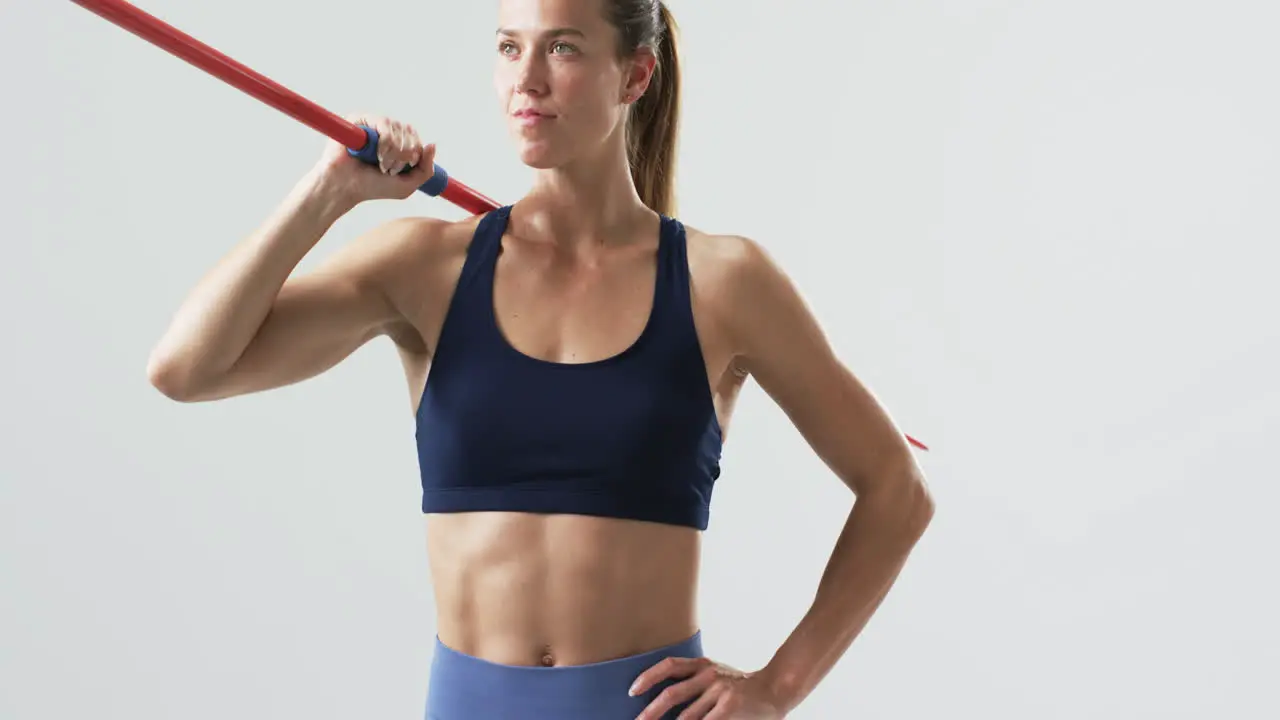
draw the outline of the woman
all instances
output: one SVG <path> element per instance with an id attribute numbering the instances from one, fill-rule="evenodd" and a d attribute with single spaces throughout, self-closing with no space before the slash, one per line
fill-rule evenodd
<path id="1" fill-rule="evenodd" d="M 305 276 L 290 274 L 334 222 L 362 201 L 407 198 L 431 175 L 435 153 L 409 125 L 379 117 L 354 117 L 380 131 L 377 171 L 333 144 L 262 226 L 227 255 L 194 289 L 151 355 L 151 383 L 175 401 L 207 401 L 294 384 L 323 372 L 375 337 L 389 336 L 402 357 L 415 413 L 429 554 L 439 614 L 426 717 L 438 720 L 522 718 L 782 718 L 802 701 L 845 651 L 881 601 L 932 516 L 932 501 L 902 435 L 870 393 L 837 360 L 792 285 L 754 241 L 688 229 L 673 217 L 672 182 L 680 75 L 670 12 L 653 0 L 502 0 L 495 44 L 497 90 L 523 162 L 539 171 L 532 190 L 513 205 L 457 223 L 413 216 L 376 227 Z M 764 669 L 741 673 L 704 657 L 695 613 L 699 542 L 735 397 L 749 375 L 775 399 L 857 500 L 808 614 Z"/>

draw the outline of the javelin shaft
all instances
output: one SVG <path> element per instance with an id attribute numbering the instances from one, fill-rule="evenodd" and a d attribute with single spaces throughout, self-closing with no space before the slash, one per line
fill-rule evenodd
<path id="1" fill-rule="evenodd" d="M 354 124 L 154 16 L 123 0 L 71 0 L 82 7 L 219 79 L 340 143 L 354 155 L 371 164 L 376 163 L 377 134 L 370 128 Z M 449 176 L 437 164 L 435 175 L 421 189 L 428 194 L 442 197 L 474 215 L 498 208 L 499 204 Z"/>

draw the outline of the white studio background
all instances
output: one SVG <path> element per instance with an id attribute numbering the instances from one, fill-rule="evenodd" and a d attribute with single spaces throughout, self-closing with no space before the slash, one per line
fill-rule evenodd
<path id="1" fill-rule="evenodd" d="M 756 237 L 796 280 L 843 358 L 881 397 L 903 429 L 933 446 L 919 456 L 938 502 L 938 515 L 885 604 L 840 664 L 793 717 L 884 719 L 981 717 L 987 720 L 1277 718 L 1280 704 L 1268 687 L 1280 663 L 1273 513 L 1280 474 L 1268 448 L 1280 428 L 1276 273 L 1280 160 L 1274 3 L 1101 0 L 802 3 L 672 0 L 683 34 L 685 102 L 680 171 L 682 219 L 699 228 Z M 326 376 L 288 389 L 206 405 L 173 404 L 145 383 L 145 357 L 192 282 L 270 211 L 320 151 L 319 135 L 68 1 L 3 0 L 0 21 L 3 248 L 0 272 L 0 716 L 7 720 L 421 717 L 434 616 L 405 383 L 389 343 L 372 343 Z M 365 6 L 280 0 L 148 1 L 136 4 L 335 112 L 367 110 L 408 119 L 439 145 L 439 163 L 464 182 L 504 202 L 518 197 L 531 177 L 510 150 L 490 81 L 495 2 L 377 0 Z M 701 611 L 710 656 L 748 670 L 764 663 L 807 608 L 851 498 L 754 384 L 739 405 L 705 545 Z M 404 213 L 461 217 L 461 210 L 425 197 L 358 207 L 303 264 L 303 269 L 375 223 Z"/>

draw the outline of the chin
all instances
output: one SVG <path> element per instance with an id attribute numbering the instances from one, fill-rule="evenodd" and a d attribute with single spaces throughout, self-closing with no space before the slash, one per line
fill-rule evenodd
<path id="1" fill-rule="evenodd" d="M 531 168 L 540 170 L 551 169 L 563 165 L 566 159 L 561 152 L 557 152 L 553 146 L 544 142 L 523 142 L 518 149 L 518 154 L 522 163 Z"/>

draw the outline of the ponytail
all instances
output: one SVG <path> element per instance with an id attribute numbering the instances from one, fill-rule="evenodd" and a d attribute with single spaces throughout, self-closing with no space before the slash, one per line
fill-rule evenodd
<path id="1" fill-rule="evenodd" d="M 648 43 L 654 48 L 657 61 L 649 87 L 631 108 L 626 129 L 628 158 L 634 183 L 641 199 L 650 209 L 667 216 L 676 215 L 675 177 L 678 125 L 680 118 L 680 72 L 676 33 L 678 28 L 670 11 L 663 2 L 653 2 L 656 8 L 648 12 L 651 28 L 639 28 L 633 47 Z M 615 3 L 625 5 L 636 3 Z"/>

